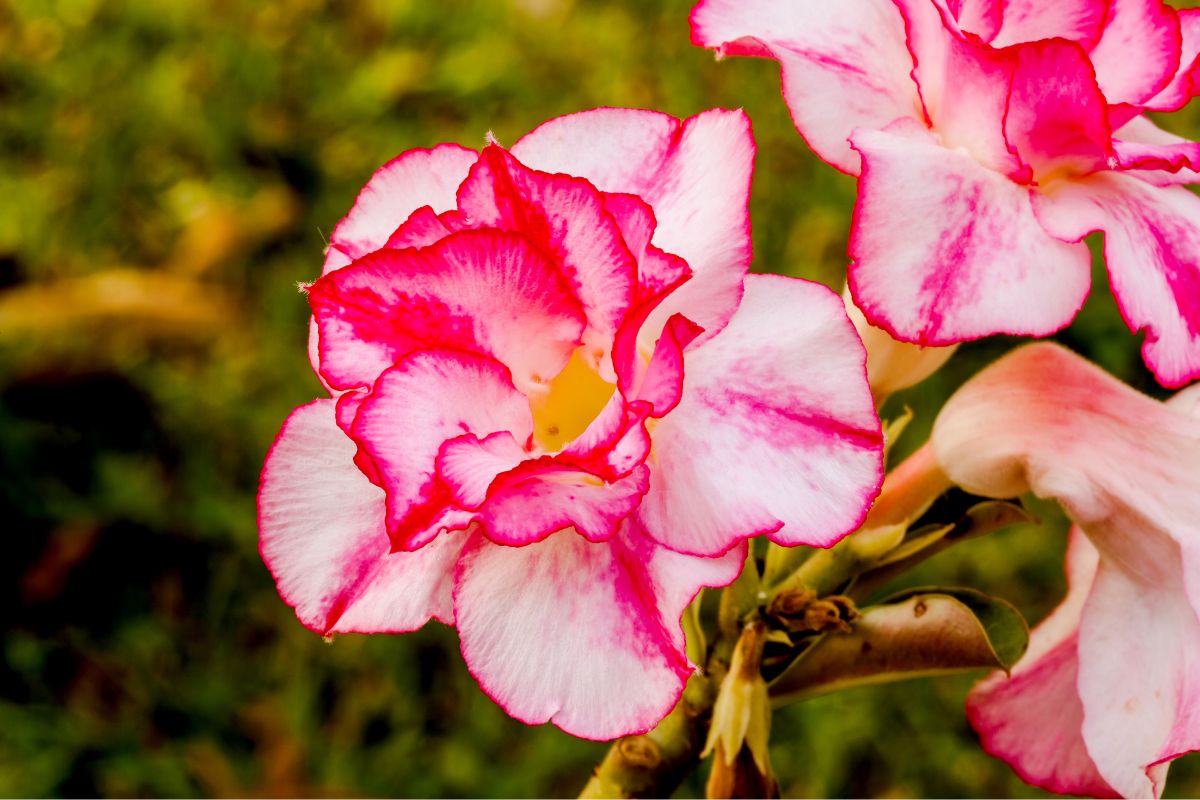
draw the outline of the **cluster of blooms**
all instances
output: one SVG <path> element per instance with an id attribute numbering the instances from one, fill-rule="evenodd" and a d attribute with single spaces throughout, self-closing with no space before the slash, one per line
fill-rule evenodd
<path id="1" fill-rule="evenodd" d="M 1129 328 L 1145 332 L 1143 358 L 1165 386 L 1181 386 L 1200 376 L 1200 201 L 1184 184 L 1200 182 L 1200 147 L 1157 128 L 1144 112 L 1178 110 L 1200 91 L 1200 10 L 1175 11 L 1158 0 L 870 0 L 828 3 L 769 0 L 701 0 L 692 14 L 693 41 L 724 54 L 774 58 L 781 64 L 784 95 L 798 130 L 825 161 L 859 178 L 859 195 L 851 229 L 849 290 L 867 320 L 905 343 L 944 345 L 1000 333 L 1046 336 L 1070 323 L 1090 288 L 1090 257 L 1082 237 L 1103 230 L 1110 283 Z M 979 494 L 1009 498 L 1030 490 L 1059 501 L 1077 523 L 1069 558 L 1071 593 L 1058 612 L 1035 631 L 1030 650 L 1012 677 L 993 677 L 974 692 L 968 710 L 986 745 L 1030 782 L 1059 792 L 1159 796 L 1170 760 L 1200 747 L 1200 437 L 1195 388 L 1168 407 L 1141 396 L 1064 351 L 1042 345 L 1018 352 L 975 377 L 941 412 L 932 441 L 939 460 L 954 482 Z"/>
<path id="2" fill-rule="evenodd" d="M 457 627 L 465 661 L 483 689 L 516 718 L 600 740 L 651 728 L 673 707 L 690 672 L 679 617 L 701 588 L 727 585 L 742 571 L 748 538 L 764 535 L 782 546 L 831 546 L 861 523 L 882 482 L 882 438 L 874 400 L 938 367 L 949 351 L 914 361 L 900 343 L 947 345 L 1000 333 L 1046 336 L 1070 323 L 1090 288 L 1089 232 L 1103 231 L 1111 285 L 1130 329 L 1145 332 L 1144 359 L 1166 387 L 1200 378 L 1200 200 L 1183 184 L 1200 182 L 1200 146 L 1158 130 L 1143 113 L 1178 109 L 1200 90 L 1200 12 L 1177 12 L 1156 0 L 701 0 L 691 15 L 694 42 L 722 53 L 778 59 L 785 97 L 799 131 L 823 160 L 860 178 L 850 246 L 851 321 L 838 295 L 803 280 L 750 274 L 748 201 L 755 148 L 744 113 L 716 110 L 682 121 L 649 110 L 599 109 L 549 121 L 506 150 L 493 140 L 479 152 L 452 145 L 406 152 L 377 171 L 332 235 L 322 277 L 310 286 L 312 364 L 330 396 L 295 409 L 266 460 L 258 505 L 263 557 L 302 623 L 319 632 L 407 632 L 434 618 Z M 1138 394 L 1055 345 L 1029 345 L 973 378 L 940 413 L 931 445 L 952 481 L 982 496 L 1010 497 L 1029 491 L 1059 500 L 1077 525 L 1069 554 L 1070 596 L 1034 633 L 1031 649 L 1011 676 L 991 677 L 973 692 L 968 709 L 989 750 L 1011 762 L 1027 780 L 1062 792 L 1160 794 L 1169 760 L 1200 747 L 1200 397 L 1193 388 L 1166 405 Z M 872 351 L 870 387 L 863 338 Z"/>

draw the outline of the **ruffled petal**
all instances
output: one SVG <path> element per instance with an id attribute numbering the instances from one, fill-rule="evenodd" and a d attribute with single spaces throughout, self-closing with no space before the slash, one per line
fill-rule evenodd
<path id="1" fill-rule="evenodd" d="M 545 457 L 534 461 L 528 461 L 498 477 L 491 485 L 488 499 L 481 508 L 479 518 L 489 539 L 499 544 L 520 546 L 539 541 L 556 532 L 572 526 L 589 541 L 599 542 L 611 539 L 624 521 L 638 506 L 648 487 L 648 469 L 639 465 L 629 474 L 611 481 L 559 459 Z"/>
<path id="2" fill-rule="evenodd" d="M 1110 104 L 1138 104 L 1153 98 L 1173 80 L 1180 64 L 1183 43 L 1180 23 L 1175 11 L 1160 0 L 1110 0 L 1108 14 L 1099 40 L 1089 53 L 1100 87 Z"/>
<path id="3" fill-rule="evenodd" d="M 324 272 L 328 273 L 382 247 L 393 232 L 420 207 L 427 206 L 438 213 L 455 209 L 456 191 L 479 156 L 478 152 L 453 144 L 442 144 L 428 150 L 419 149 L 407 151 L 381 167 L 372 177 L 360 192 L 347 216 L 341 220 L 332 232 Z"/>
<path id="4" fill-rule="evenodd" d="M 846 142 L 855 128 L 882 128 L 900 118 L 921 119 L 922 112 L 916 86 L 910 76 L 914 63 L 905 45 L 903 22 L 891 0 L 858 0 L 854 2 L 805 2 L 783 3 L 770 0 L 703 0 L 691 11 L 692 43 L 717 51 L 719 56 L 744 55 L 774 58 L 781 64 L 784 97 L 799 132 L 822 159 L 847 173 L 858 174 L 859 157 Z"/>
<path id="5" fill-rule="evenodd" d="M 916 64 L 913 72 L 928 119 L 943 146 L 951 149 L 963 148 L 985 167 L 1010 175 L 1024 175 L 1022 165 L 1006 141 L 1004 123 L 1016 58 L 1014 53 L 994 49 L 963 36 L 945 10 L 929 0 L 894 0 L 904 17 L 908 44 Z"/>
<path id="6" fill-rule="evenodd" d="M 651 487 L 638 513 L 649 534 L 676 551 L 704 555 L 721 554 L 743 538 L 765 533 L 784 545 L 830 546 L 859 524 L 878 489 L 882 473 L 880 432 L 865 374 L 865 352 L 838 296 L 816 284 L 775 276 L 750 276 L 742 306 L 722 334 L 687 353 L 683 396 L 678 406 L 654 427 Z"/>
<path id="7" fill-rule="evenodd" d="M 650 405 L 650 415 L 656 417 L 666 416 L 678 403 L 683 389 L 685 349 L 703 333 L 702 329 L 678 313 L 669 320 L 644 367 L 637 353 L 628 359 L 636 364 L 618 370 L 622 391 L 629 400 L 643 401 Z"/>
<path id="8" fill-rule="evenodd" d="M 268 456 L 259 492 L 258 507 L 261 552 L 282 596 L 305 626 L 321 634 L 348 632 L 403 632 L 416 630 L 432 618 L 453 624 L 451 589 L 454 564 L 462 544 L 462 537 L 447 535 L 416 553 L 392 553 L 384 522 L 385 495 L 354 466 L 355 445 L 335 424 L 334 400 L 318 400 L 295 410 L 285 423 Z"/>
<path id="9" fill-rule="evenodd" d="M 659 112 L 627 109 L 598 109 L 552 119 L 518 141 L 512 152 L 525 163 L 542 170 L 583 176 L 605 192 L 635 194 L 652 207 L 656 222 L 651 244 L 663 251 L 685 259 L 694 276 L 660 305 L 644 326 L 652 343 L 669 317 L 680 312 L 714 336 L 727 321 L 740 301 L 742 279 L 748 270 L 751 254 L 748 202 L 755 147 L 748 118 L 742 111 L 710 110 L 682 122 Z"/>
<path id="10" fill-rule="evenodd" d="M 441 528 L 464 527 L 473 517 L 454 503 L 454 490 L 437 473 L 437 459 L 444 442 L 468 432 L 480 437 L 507 430 L 519 443 L 527 443 L 533 431 L 528 399 L 514 388 L 507 370 L 493 359 L 454 350 L 417 351 L 381 375 L 369 397 L 364 401 L 354 421 L 352 435 L 373 462 L 387 494 L 387 526 L 397 549 L 413 550 L 435 537 Z M 454 509 L 463 512 L 443 517 Z"/>
<path id="11" fill-rule="evenodd" d="M 1115 132 L 1113 145 L 1118 167 L 1123 170 L 1136 170 L 1138 178 L 1158 186 L 1189 184 L 1200 182 L 1200 143 L 1192 142 L 1161 129 L 1146 117 L 1140 116 L 1131 120 Z"/>
<path id="12" fill-rule="evenodd" d="M 946 7 L 950 11 L 960 30 L 972 33 L 984 42 L 990 42 L 997 34 L 1003 22 L 1008 1 L 1004 0 L 948 0 Z"/>
<path id="13" fill-rule="evenodd" d="M 550 379 L 560 371 L 580 342 L 584 321 L 581 308 L 559 271 L 540 249 L 520 235 L 491 230 L 456 233 L 423 250 L 379 250 L 311 285 L 309 295 L 318 327 L 321 374 L 335 387 L 369 386 L 383 371 L 415 349 L 445 347 L 491 355 L 509 367 L 517 384 L 527 388 Z"/>
<path id="14" fill-rule="evenodd" d="M 1089 51 L 1099 40 L 1106 20 L 1109 7 L 1107 0 L 1056 0 L 1049 2 L 1042 0 L 1003 0 L 1003 21 L 1000 29 L 989 43 L 994 47 L 1001 47 L 1053 38 L 1059 38 L 1078 43 Z"/>
<path id="15" fill-rule="evenodd" d="M 1016 61 L 1005 121 L 1005 135 L 1038 180 L 1056 173 L 1083 174 L 1108 167 L 1112 149 L 1106 100 L 1099 88 L 1086 53 L 1076 44 L 1052 38 L 1014 48 Z"/>
<path id="16" fill-rule="evenodd" d="M 855 300 L 870 322 L 888 331 L 896 339 L 927 345 L 944 345 L 998 333 L 1043 336 L 1067 326 L 1083 303 L 1090 285 L 1090 256 L 1085 245 L 1064 243 L 1047 234 L 1034 216 L 1027 188 L 983 167 L 967 154 L 942 148 L 925 130 L 913 123 L 884 131 L 859 130 L 852 140 L 865 157 L 850 245 L 850 287 Z"/>
<path id="17" fill-rule="evenodd" d="M 1170 83 L 1154 97 L 1144 101 L 1140 105 L 1145 108 L 1156 111 L 1166 112 L 1178 110 L 1188 103 L 1196 94 L 1200 86 L 1197 82 L 1200 77 L 1200 9 L 1190 8 L 1176 11 L 1180 23 L 1182 40 L 1179 67 Z"/>
<path id="18" fill-rule="evenodd" d="M 607 351 L 623 317 L 633 301 L 636 282 L 636 264 L 600 192 L 586 180 L 566 174 L 550 174 L 528 168 L 499 146 L 489 145 L 460 188 L 458 198 L 460 212 L 475 226 L 486 226 L 519 232 L 554 256 L 583 307 L 590 331 L 584 335 L 590 347 L 599 350 L 596 360 Z"/>
<path id="19" fill-rule="evenodd" d="M 1095 230 L 1105 230 L 1105 253 L 1112 287 L 1124 319 L 1132 330 L 1147 333 L 1141 350 L 1146 363 L 1164 386 L 1180 386 L 1200 376 L 1200 199 L 1183 187 L 1156 187 L 1133 176 L 1109 172 L 1065 184 L 1035 198 L 1038 217 L 1049 232 L 1063 239 L 1078 239 Z"/>
<path id="20" fill-rule="evenodd" d="M 456 575 L 455 608 L 464 659 L 485 692 L 514 717 L 532 725 L 549 721 L 576 737 L 608 739 L 649 730 L 673 708 L 692 669 L 685 655 L 679 617 L 701 587 L 728 585 L 740 571 L 744 549 L 719 559 L 693 559 L 664 550 L 632 530 L 603 543 L 592 543 L 568 531 L 519 549 L 493 544 L 479 534 L 465 550 Z"/>

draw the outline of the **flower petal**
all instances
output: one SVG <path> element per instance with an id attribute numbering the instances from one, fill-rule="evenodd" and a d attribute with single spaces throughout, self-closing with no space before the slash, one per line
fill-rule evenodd
<path id="1" fill-rule="evenodd" d="M 898 125 L 886 131 L 857 131 L 852 141 L 865 158 L 850 245 L 850 288 L 855 301 L 871 323 L 888 331 L 895 339 L 927 345 L 943 345 L 999 333 L 1045 336 L 1067 325 L 1084 302 L 1090 282 L 1090 256 L 1084 244 L 1066 244 L 1048 235 L 1033 214 L 1027 188 L 981 166 L 967 154 L 942 148 L 919 125 Z"/>
<path id="2" fill-rule="evenodd" d="M 478 152 L 453 144 L 442 144 L 428 150 L 419 149 L 407 151 L 381 167 L 361 190 L 351 209 L 333 230 L 323 275 L 382 247 L 393 232 L 415 211 L 423 206 L 428 206 L 438 213 L 454 209 L 456 205 L 456 191 L 479 156 Z"/>
<path id="3" fill-rule="evenodd" d="M 692 9 L 692 43 L 718 51 L 718 55 L 745 55 L 775 58 L 781 65 L 784 96 L 798 131 L 822 159 L 850 175 L 859 172 L 859 158 L 846 141 L 855 128 L 883 128 L 898 118 L 921 118 L 921 108 L 916 87 L 910 76 L 914 63 L 905 45 L 903 20 L 890 0 L 857 0 L 853 2 L 775 2 L 771 0 L 702 0 Z"/>
<path id="4" fill-rule="evenodd" d="M 1057 0 L 1048 3 L 1043 0 L 1003 0 L 1003 19 L 1001 27 L 990 43 L 994 48 L 1054 38 L 1059 38 L 1079 43 L 1087 50 L 1091 49 L 1099 39 L 1106 21 L 1109 4 L 1106 0 Z"/>
<path id="5" fill-rule="evenodd" d="M 984 42 L 990 42 L 997 34 L 1003 22 L 1010 0 L 948 0 L 947 6 L 961 31 L 972 33 Z"/>
<path id="6" fill-rule="evenodd" d="M 1197 82 L 1200 77 L 1200 9 L 1189 8 L 1176 10 L 1181 28 L 1182 43 L 1179 67 L 1170 83 L 1155 96 L 1142 102 L 1141 106 L 1152 110 L 1165 112 L 1178 110 L 1188 103 L 1196 94 L 1200 86 Z"/>
<path id="7" fill-rule="evenodd" d="M 452 350 L 429 350 L 414 353 L 381 375 L 369 397 L 364 401 L 354 421 L 352 435 L 373 462 L 387 492 L 387 528 L 398 549 L 416 549 L 438 533 L 439 527 L 462 527 L 471 515 L 456 515 L 454 525 L 434 525 L 454 502 L 453 489 L 437 476 L 437 458 L 444 442 L 468 432 L 483 437 L 502 431 L 510 432 L 517 442 L 527 443 L 533 429 L 528 399 L 514 388 L 507 370 L 493 359 Z"/>
<path id="8" fill-rule="evenodd" d="M 1179 68 L 1183 43 L 1179 19 L 1175 11 L 1160 0 L 1110 0 L 1108 15 L 1100 39 L 1090 53 L 1099 85 L 1110 104 L 1136 104 L 1152 99 L 1169 85 Z"/>
<path id="9" fill-rule="evenodd" d="M 258 500 L 261 553 L 283 597 L 306 627 L 323 634 L 338 632 L 404 632 L 418 629 L 432 617 L 452 624 L 451 577 L 463 537 L 447 536 L 416 553 L 392 553 L 384 523 L 385 495 L 354 466 L 355 445 L 335 424 L 334 400 L 324 399 L 300 407 L 287 419 L 266 460 Z"/>
<path id="10" fill-rule="evenodd" d="M 682 313 L 714 336 L 728 320 L 740 301 L 742 280 L 748 269 L 751 256 L 748 202 L 755 147 L 748 118 L 742 111 L 711 110 L 682 121 L 657 112 L 627 109 L 595 109 L 550 120 L 517 142 L 512 153 L 536 169 L 583 176 L 605 192 L 635 194 L 652 207 L 657 222 L 652 241 L 655 247 L 686 260 L 693 273 L 691 280 L 662 303 L 645 326 L 653 341 L 671 315 Z"/>
<path id="11" fill-rule="evenodd" d="M 683 610 L 702 586 L 726 586 L 741 570 L 744 549 L 719 559 L 695 559 L 668 552 L 632 530 L 604 543 L 591 543 L 569 530 L 523 548 L 497 546 L 478 534 L 467 547 L 456 574 L 455 606 L 464 659 L 484 690 L 511 715 L 532 725 L 550 721 L 572 735 L 593 739 L 609 739 L 650 729 L 673 708 L 692 669 L 687 660 L 679 621 Z"/>
<path id="12" fill-rule="evenodd" d="M 1023 174 L 1023 168 L 1005 138 L 1004 123 L 1016 58 L 1012 52 L 996 50 L 964 36 L 940 6 L 929 0 L 894 0 L 904 17 L 908 44 L 915 63 L 913 72 L 926 114 L 942 145 L 950 149 L 963 148 L 984 166 L 1009 175 Z"/>
<path id="13" fill-rule="evenodd" d="M 1078 693 L 1078 629 L 1082 610 L 1092 586 L 1098 562 L 1098 551 L 1077 528 L 1072 533 L 1067 555 L 1068 595 L 1061 605 L 1031 632 L 1029 648 L 1009 676 L 999 671 L 977 685 L 968 696 L 967 713 L 973 727 L 978 731 L 985 751 L 1009 763 L 1025 782 L 1057 793 L 1107 797 L 1118 796 L 1099 774 L 1081 735 L 1085 712 Z"/>
<path id="14" fill-rule="evenodd" d="M 1052 38 L 1014 48 L 1016 61 L 1005 121 L 1006 137 L 1039 180 L 1054 173 L 1084 174 L 1108 167 L 1112 149 L 1106 100 L 1098 85 L 1086 53 L 1076 44 Z"/>
<path id="15" fill-rule="evenodd" d="M 590 333 L 584 333 L 589 345 L 607 352 L 618 327 L 633 299 L 636 282 L 636 264 L 612 216 L 606 211 L 603 195 L 584 179 L 562 174 L 550 174 L 530 169 L 497 145 L 489 145 L 459 190 L 459 211 L 476 226 L 488 226 L 522 233 L 554 257 L 585 310 Z"/>
<path id="16" fill-rule="evenodd" d="M 479 518 L 489 539 L 499 544 L 519 546 L 542 540 L 554 533 L 573 526 L 587 540 L 597 542 L 612 539 L 623 521 L 636 509 L 648 487 L 648 469 L 644 466 L 636 467 L 630 474 L 610 481 L 554 457 L 544 457 L 535 461 L 528 461 L 497 477 L 481 510 Z"/>
<path id="17" fill-rule="evenodd" d="M 864 351 L 839 297 L 820 285 L 788 278 L 758 275 L 747 278 L 746 298 L 728 327 L 719 335 L 687 353 L 683 396 L 678 406 L 654 427 L 651 487 L 638 513 L 649 534 L 678 552 L 711 555 L 725 551 L 743 538 L 765 533 L 782 544 L 831 545 L 859 524 L 880 486 L 882 439 L 866 379 Z"/>
<path id="18" fill-rule="evenodd" d="M 1137 170 L 1137 178 L 1159 186 L 1200 183 L 1200 143 L 1192 142 L 1161 129 L 1146 117 L 1140 116 L 1131 120 L 1115 132 L 1113 146 L 1118 165 L 1123 170 Z"/>
<path id="19" fill-rule="evenodd" d="M 1165 761 L 1200 748 L 1200 731 L 1194 726 L 1200 714 L 1200 620 L 1186 597 L 1180 574 L 1180 552 L 1176 549 L 1154 574 L 1136 575 L 1108 558 L 1102 561 L 1080 625 L 1078 691 L 1085 709 L 1082 731 L 1088 750 L 1107 782 L 1126 797 L 1161 797 L 1168 765 Z M 1134 519 L 1126 519 L 1119 533 L 1131 539 L 1147 534 L 1152 541 L 1157 532 L 1138 530 Z"/>
<path id="20" fill-rule="evenodd" d="M 413 350 L 430 347 L 449 347 L 491 355 L 509 367 L 517 383 L 526 388 L 556 376 L 579 343 L 584 321 L 580 307 L 558 270 L 540 249 L 520 235 L 491 230 L 457 232 L 423 250 L 379 250 L 315 282 L 308 291 L 318 327 L 321 373 L 336 389 L 370 385 L 382 372 Z"/>
<path id="21" fill-rule="evenodd" d="M 1069 183 L 1036 198 L 1036 211 L 1045 228 L 1061 239 L 1079 239 L 1094 230 L 1105 230 L 1105 253 L 1112 287 L 1124 319 L 1132 330 L 1147 332 L 1142 350 L 1144 359 L 1164 386 L 1180 386 L 1200 376 L 1200 200 L 1183 186 L 1157 187 L 1130 175 L 1109 172 Z"/>

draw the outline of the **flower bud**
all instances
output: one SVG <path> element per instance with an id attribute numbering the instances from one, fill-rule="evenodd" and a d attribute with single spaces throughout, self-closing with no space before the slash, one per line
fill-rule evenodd
<path id="1" fill-rule="evenodd" d="M 939 369 L 953 354 L 958 345 L 946 347 L 925 347 L 895 340 L 887 332 L 868 323 L 862 311 L 854 304 L 847 289 L 843 294 L 848 314 L 860 336 L 867 351 L 867 370 L 870 386 L 877 403 L 881 403 L 891 394 L 919 383 Z"/>
<path id="2" fill-rule="evenodd" d="M 768 746 L 771 708 L 766 684 L 761 674 L 763 644 L 766 639 L 766 628 L 760 620 L 746 625 L 734 650 L 729 670 L 722 682 L 714 708 L 711 726 L 702 758 L 715 752 L 708 790 L 708 797 L 745 796 L 738 787 L 755 787 L 754 795 L 768 796 L 775 793 L 775 780 L 770 766 Z"/>

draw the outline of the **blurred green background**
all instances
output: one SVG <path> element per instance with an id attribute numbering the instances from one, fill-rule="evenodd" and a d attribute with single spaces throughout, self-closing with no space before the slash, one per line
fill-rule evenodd
<path id="1" fill-rule="evenodd" d="M 257 555 L 254 491 L 265 450 L 289 410 L 321 392 L 306 359 L 307 306 L 295 285 L 319 274 L 324 239 L 376 166 L 402 150 L 450 140 L 478 147 L 489 129 L 507 144 L 548 117 L 598 105 L 654 107 L 682 117 L 713 106 L 744 107 L 753 119 L 759 152 L 752 205 L 756 268 L 840 283 L 855 183 L 815 160 L 790 126 L 773 63 L 736 59 L 720 64 L 688 43 L 688 0 L 366 0 L 349 4 L 328 0 L 0 0 L 0 517 L 4 531 L 0 571 L 0 795 L 205 796 L 254 795 L 574 795 L 605 746 L 511 721 L 478 691 L 462 665 L 453 631 L 436 624 L 408 637 L 344 636 L 328 643 L 300 627 Z M 973 676 L 852 691 L 787 709 L 775 717 L 774 760 L 786 796 L 1027 796 L 1037 794 L 980 751 L 961 709 Z M 912 581 L 968 584 L 1009 597 L 1035 622 L 1061 597 L 1064 524 L 1053 508 L 1038 507 L 1047 522 L 971 542 L 927 565 Z M 1099 275 L 1092 301 L 1061 339 L 1140 388 L 1157 393 Z M 889 402 L 889 415 L 908 405 L 918 413 L 899 450 L 918 444 L 947 393 L 1014 342 L 1000 339 L 966 346 L 935 379 Z M 1193 756 L 1176 763 L 1169 794 L 1200 796 L 1200 765 Z M 1168 123 L 1178 132 L 1200 132 L 1194 112 Z M 683 797 L 701 793 L 702 773 L 682 787 Z"/>

